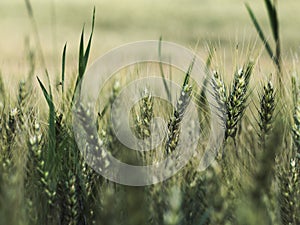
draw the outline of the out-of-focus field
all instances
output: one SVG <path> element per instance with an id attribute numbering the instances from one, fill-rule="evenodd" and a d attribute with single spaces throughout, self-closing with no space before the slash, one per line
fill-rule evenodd
<path id="1" fill-rule="evenodd" d="M 226 51 L 225 57 L 228 61 L 232 54 L 232 50 L 237 43 L 246 46 L 257 41 L 256 48 L 259 52 L 262 47 L 244 6 L 244 1 L 238 0 L 186 0 L 182 1 L 176 0 L 128 0 L 124 1 L 108 0 L 91 1 L 67 0 L 62 1 L 54 0 L 31 0 L 47 68 L 53 73 L 58 73 L 60 69 L 60 61 L 63 44 L 68 41 L 68 49 L 67 66 L 70 71 L 75 71 L 80 34 L 83 24 L 86 23 L 86 29 L 89 33 L 93 6 L 96 6 L 96 25 L 91 54 L 90 62 L 110 49 L 129 42 L 150 39 L 157 39 L 161 36 L 165 40 L 179 43 L 193 49 L 199 41 L 198 50 L 205 53 L 204 48 L 209 42 L 215 44 L 222 52 L 220 57 L 224 58 L 222 51 Z M 22 77 L 27 71 L 25 39 L 29 38 L 31 49 L 36 50 L 36 44 L 32 27 L 25 6 L 25 1 L 19 0 L 0 0 L 0 26 L 1 30 L 0 49 L 0 69 L 4 76 Z M 299 51 L 300 35 L 299 29 L 300 19 L 299 13 L 300 2 L 295 0 L 279 1 L 280 27 L 282 37 L 283 55 L 290 62 Z M 248 1 L 262 24 L 267 27 L 268 23 L 264 2 L 260 0 Z M 271 38 L 271 32 L 266 35 Z"/>

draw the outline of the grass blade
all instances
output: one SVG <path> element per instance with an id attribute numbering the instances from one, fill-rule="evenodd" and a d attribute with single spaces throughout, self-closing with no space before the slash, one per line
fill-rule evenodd
<path id="1" fill-rule="evenodd" d="M 88 44 L 86 50 L 84 50 L 84 26 L 81 35 L 79 50 L 79 58 L 78 71 L 78 75 L 76 80 L 75 87 L 72 98 L 71 105 L 72 106 L 74 102 L 75 94 L 77 88 L 81 88 L 79 86 L 79 84 L 83 77 L 85 72 L 88 61 L 93 34 L 94 30 L 95 20 L 95 6 L 93 10 L 92 24 L 92 28 L 89 39 Z"/>
<path id="2" fill-rule="evenodd" d="M 3 100 L 3 103 L 6 99 L 6 93 L 5 95 L 6 92 L 5 91 L 4 84 L 1 71 L 0 72 L 0 98 L 1 96 L 0 101 Z"/>
<path id="3" fill-rule="evenodd" d="M 264 0 L 267 10 L 269 19 L 273 37 L 275 43 L 275 47 L 274 52 L 271 48 L 269 43 L 266 39 L 264 34 L 255 16 L 250 7 L 246 2 L 245 4 L 246 8 L 255 27 L 261 40 L 262 40 L 265 45 L 265 47 L 275 66 L 277 71 L 277 76 L 279 84 L 280 87 L 282 87 L 282 71 L 281 66 L 282 62 L 281 55 L 281 47 L 279 33 L 279 25 L 276 7 L 275 8 L 275 3 L 272 3 L 271 0 Z M 282 90 L 282 88 L 280 88 L 280 90 Z"/>
<path id="4" fill-rule="evenodd" d="M 274 60 L 274 55 L 272 50 L 261 28 L 261 27 L 258 22 L 253 12 L 250 7 L 246 2 L 245 4 L 246 8 L 253 23 L 260 38 L 264 44 L 266 49 L 268 53 L 272 60 L 273 58 Z"/>
<path id="5" fill-rule="evenodd" d="M 48 150 L 46 160 L 46 167 L 48 166 L 47 170 L 48 169 L 51 170 L 51 165 L 54 165 L 55 160 L 56 156 L 56 140 L 55 121 L 55 107 L 53 102 L 53 98 L 51 93 L 49 94 L 45 87 L 39 78 L 38 76 L 37 79 L 42 90 L 44 96 L 46 100 L 49 107 L 49 116 L 48 120 L 49 124 L 48 136 L 49 134 L 48 146 Z"/>
<path id="6" fill-rule="evenodd" d="M 79 57 L 78 72 L 78 76 L 82 76 L 83 72 L 83 67 L 85 66 L 83 66 L 84 50 L 84 27 L 83 27 L 80 40 L 79 53 Z"/>
<path id="7" fill-rule="evenodd" d="M 62 61 L 62 73 L 61 82 L 62 96 L 64 95 L 64 90 L 65 74 L 65 66 L 66 52 L 67 42 L 64 46 L 63 50 Z"/>
<path id="8" fill-rule="evenodd" d="M 189 67 L 184 80 L 183 87 L 182 85 L 183 89 L 186 85 L 188 85 L 189 80 L 190 76 L 191 73 L 194 65 L 195 59 L 195 57 L 194 57 Z"/>
<path id="9" fill-rule="evenodd" d="M 40 38 L 36 21 L 34 15 L 32 6 L 30 0 L 25 0 L 26 9 L 31 23 L 36 41 L 38 54 L 40 55 L 40 57 L 41 63 L 45 70 L 47 68 L 44 56 L 41 42 Z"/>
<path id="10" fill-rule="evenodd" d="M 165 77 L 163 69 L 161 59 L 162 61 L 161 55 L 161 51 L 162 37 L 160 37 L 159 42 L 158 50 L 159 56 L 159 60 L 160 60 L 159 64 L 160 70 L 163 80 L 163 82 L 165 89 L 166 90 L 169 101 L 171 102 L 172 100 L 171 94 L 169 88 L 167 84 L 167 81 Z"/>
<path id="11" fill-rule="evenodd" d="M 279 28 L 279 24 L 278 20 L 277 11 L 274 4 L 272 4 L 271 0 L 265 0 L 265 2 L 268 13 L 270 23 L 273 36 L 275 43 L 276 48 L 275 51 L 274 62 L 280 75 L 282 74 L 281 67 L 281 48 L 280 43 Z M 280 76 L 279 78 L 278 76 L 280 84 L 282 82 Z"/>
<path id="12" fill-rule="evenodd" d="M 203 84 L 203 86 L 200 93 L 199 98 L 199 102 L 202 102 L 204 106 L 206 99 L 206 89 L 208 82 L 210 78 L 210 69 L 213 57 L 214 57 L 215 50 L 214 49 L 211 45 L 209 48 L 209 53 L 208 57 L 206 61 L 205 68 L 205 76 L 206 74 Z"/>
<path id="13" fill-rule="evenodd" d="M 91 43 L 94 30 L 95 16 L 95 8 L 94 6 L 93 13 L 92 24 L 92 28 L 88 43 L 86 50 L 83 57 L 84 62 L 85 68 L 86 67 L 87 64 L 90 51 Z M 85 69 L 84 67 L 84 71 Z"/>
<path id="14" fill-rule="evenodd" d="M 271 27 L 273 34 L 274 40 L 277 41 L 279 37 L 278 26 L 278 21 L 276 9 L 273 5 L 270 0 L 265 0 L 266 7 L 267 9 L 270 22 Z"/>
<path id="15" fill-rule="evenodd" d="M 42 90 L 44 96 L 47 102 L 47 103 L 49 107 L 52 103 L 53 104 L 51 96 L 48 92 L 43 84 L 39 78 L 38 76 L 37 79 Z"/>

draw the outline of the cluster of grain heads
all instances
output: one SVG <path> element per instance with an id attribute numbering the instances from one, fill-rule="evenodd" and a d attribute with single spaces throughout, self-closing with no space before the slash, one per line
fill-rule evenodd
<path id="1" fill-rule="evenodd" d="M 224 121 L 225 132 L 225 136 L 224 145 L 229 137 L 233 138 L 234 142 L 236 137 L 237 131 L 247 105 L 247 99 L 249 95 L 248 91 L 250 79 L 254 64 L 252 62 L 248 62 L 240 69 L 235 73 L 233 82 L 231 87 L 229 93 L 227 93 L 227 89 L 225 84 L 220 74 L 216 71 L 212 72 L 211 84 L 213 89 L 212 94 L 216 100 L 216 105 L 214 107 L 218 110 L 219 114 L 218 116 Z M 223 150 L 223 156 L 224 154 L 224 148 Z"/>
<path id="2" fill-rule="evenodd" d="M 89 110 L 84 108 L 85 107 L 81 105 L 77 107 L 77 112 L 76 110 L 77 115 L 83 126 L 83 128 L 87 135 L 87 142 L 84 147 L 85 149 L 83 152 L 83 156 L 86 157 L 91 157 L 89 161 L 89 165 L 92 167 L 98 167 L 103 169 L 107 169 L 109 167 L 110 163 L 110 162 L 107 156 L 108 153 L 102 149 L 103 141 L 99 139 L 97 131 L 98 130 L 94 128 L 94 123 Z"/>
<path id="3" fill-rule="evenodd" d="M 27 167 L 28 175 L 26 187 L 28 194 L 28 211 L 32 213 L 30 221 L 37 223 L 43 221 L 43 223 L 68 225 L 73 224 L 87 224 L 87 221 L 92 223 L 94 217 L 93 212 L 94 200 L 93 186 L 95 186 L 93 174 L 90 169 L 84 170 L 81 166 L 79 158 L 76 152 L 79 150 L 71 143 L 75 141 L 73 136 L 68 136 L 69 128 L 65 126 L 61 120 L 61 116 L 57 116 L 56 127 L 57 133 L 61 132 L 62 137 L 57 140 L 57 151 L 59 155 L 57 164 L 56 178 L 52 174 L 50 178 L 50 173 L 45 166 L 45 158 L 47 154 L 47 145 L 45 145 L 45 139 L 41 132 L 39 123 L 35 123 L 28 142 L 29 150 L 28 163 Z M 34 188 L 38 192 L 31 193 Z"/>
<path id="4" fill-rule="evenodd" d="M 56 191 L 52 188 L 51 182 L 49 178 L 49 171 L 46 169 L 44 157 L 45 157 L 45 152 L 43 152 L 44 140 L 40 128 L 40 124 L 37 122 L 35 122 L 32 134 L 30 135 L 28 143 L 29 152 L 28 157 L 28 163 L 27 167 L 29 175 L 27 175 L 29 180 L 27 182 L 33 181 L 36 179 L 37 183 L 36 181 L 35 185 L 31 187 L 40 190 L 40 198 L 45 200 L 47 206 L 42 207 L 53 208 L 55 204 L 56 195 Z M 48 214 L 48 217 L 51 217 L 51 214 Z M 31 186 L 27 183 L 27 187 Z M 43 215 L 38 215 L 41 216 Z M 53 218 L 48 218 L 51 219 Z"/>
<path id="5" fill-rule="evenodd" d="M 102 188 L 98 192 L 101 199 L 101 208 L 98 217 L 102 221 L 107 224 L 119 224 L 121 223 L 126 225 L 137 224 L 148 224 L 148 215 L 147 210 L 150 206 L 146 204 L 145 199 L 146 199 L 144 187 L 127 187 L 116 184 L 112 185 L 108 182 L 103 184 Z M 104 108 L 98 119 L 98 132 L 101 140 L 110 154 L 117 158 L 122 159 L 123 162 L 127 160 L 131 161 L 138 157 L 137 163 L 142 163 L 142 160 L 145 155 L 139 152 L 127 150 L 119 141 L 112 126 L 109 122 L 110 118 L 107 118 L 107 112 L 110 112 L 113 104 L 118 104 L 118 97 L 120 89 L 120 82 L 116 81 L 113 86 L 110 94 L 109 101 Z M 133 123 L 134 125 L 133 130 L 138 138 L 144 139 L 150 136 L 150 124 L 153 114 L 153 99 L 151 94 L 147 91 L 146 91 L 138 106 L 140 108 L 133 115 Z M 117 114 L 122 113 L 121 109 L 117 109 Z M 115 121 L 117 127 L 119 122 L 120 121 Z M 115 212 L 111 212 L 113 208 Z M 151 143 L 149 142 L 149 147 Z"/>
<path id="6" fill-rule="evenodd" d="M 263 93 L 260 100 L 259 119 L 259 131 L 260 143 L 264 148 L 266 140 L 266 139 L 272 127 L 272 121 L 273 119 L 276 102 L 275 101 L 275 92 L 272 84 L 270 80 L 263 88 Z"/>
<path id="7" fill-rule="evenodd" d="M 206 211 L 206 206 L 205 185 L 204 178 L 199 176 L 196 171 L 194 171 L 193 163 L 189 163 L 182 171 L 163 183 L 155 185 L 149 189 L 150 195 L 149 200 L 152 204 L 150 210 L 151 214 L 151 224 L 185 224 L 190 225 L 199 223 L 202 224 L 207 224 L 208 214 Z M 190 102 L 192 93 L 192 87 L 189 83 L 189 72 L 188 70 L 182 89 L 172 116 L 168 124 L 168 131 L 165 149 L 167 157 L 176 149 L 180 135 L 180 126 L 185 114 L 187 108 Z"/>
<path id="8" fill-rule="evenodd" d="M 227 112 L 226 125 L 225 140 L 229 137 L 235 139 L 238 127 L 238 123 L 239 123 L 244 113 L 246 106 L 248 94 L 248 89 L 250 78 L 254 64 L 252 62 L 248 62 L 244 67 L 237 71 L 234 77 L 234 80 L 228 97 L 227 104 Z"/>
<path id="9" fill-rule="evenodd" d="M 151 186 L 148 190 L 149 194 L 150 208 L 151 217 L 149 219 L 151 224 L 155 225 L 162 224 L 179 224 L 183 218 L 181 204 L 182 204 L 181 195 L 181 182 L 176 182 L 174 177 L 169 180 L 165 182 Z M 169 155 L 176 150 L 180 135 L 180 126 L 186 110 L 190 102 L 191 98 L 192 91 L 192 87 L 189 83 L 189 79 L 191 67 L 187 73 L 175 108 L 173 114 L 170 119 L 168 124 L 167 137 L 166 142 L 164 146 L 164 152 L 165 156 Z M 143 106 L 148 112 L 143 117 L 147 119 L 151 117 L 145 117 L 146 115 L 148 116 L 150 111 L 152 117 L 152 104 L 149 97 L 144 99 L 145 103 L 141 105 L 141 112 L 143 112 Z"/>
<path id="10" fill-rule="evenodd" d="M 250 134 L 252 140 L 259 140 L 264 147 L 260 154 L 253 156 L 241 151 L 242 157 L 237 158 L 233 151 L 227 151 L 227 155 L 202 172 L 197 171 L 193 159 L 181 170 L 167 181 L 146 187 L 129 187 L 113 183 L 100 176 L 84 160 L 89 158 L 89 164 L 97 168 L 110 169 L 111 163 L 107 154 L 116 154 L 123 163 L 131 156 L 115 136 L 106 112 L 110 110 L 120 91 L 120 83 L 116 82 L 112 88 L 112 92 L 107 104 L 99 115 L 96 129 L 92 113 L 81 105 L 77 107 L 77 117 L 86 141 L 83 145 L 83 158 L 78 149 L 71 126 L 71 116 L 65 112 L 68 106 L 74 106 L 72 87 L 70 100 L 63 97 L 63 108 L 55 107 L 50 84 L 48 89 L 39 81 L 49 108 L 48 122 L 44 133 L 35 117 L 27 114 L 31 109 L 29 96 L 28 81 L 19 83 L 19 90 L 15 108 L 5 108 L 6 98 L 2 81 L 0 77 L 0 207 L 0 224 L 45 224 L 76 225 L 97 224 L 114 225 L 118 224 L 133 225 L 139 224 L 164 225 L 178 224 L 187 225 L 222 224 L 300 224 L 299 214 L 300 210 L 300 105 L 298 95 L 294 99 L 295 109 L 292 124 L 292 132 L 282 134 L 281 129 L 284 126 L 274 119 L 275 106 L 278 99 L 271 81 L 265 85 L 259 99 L 259 116 L 257 121 L 259 125 L 259 136 Z M 213 72 L 211 79 L 216 105 L 226 129 L 226 138 L 237 139 L 237 131 L 241 131 L 237 145 L 228 142 L 223 146 L 228 150 L 239 148 L 250 149 L 252 145 L 243 139 L 247 130 L 239 129 L 247 104 L 249 82 L 253 64 L 248 62 L 243 68 L 236 72 L 230 90 L 226 85 L 218 72 Z M 188 84 L 189 70 L 168 125 L 167 136 L 160 153 L 168 156 L 175 151 L 181 136 L 180 127 L 191 99 L 192 91 L 197 92 Z M 150 122 L 160 108 L 155 104 L 152 94 L 146 91 L 143 96 L 132 121 L 138 138 L 145 139 L 151 136 Z M 83 31 L 80 42 L 78 74 L 75 86 L 80 89 L 80 81 L 84 75 L 87 64 L 93 31 L 93 27 L 87 48 L 83 46 Z M 293 152 L 284 151 L 284 161 L 279 153 L 279 149 L 286 149 L 280 140 L 291 140 L 285 146 L 290 146 L 293 137 Z M 204 88 L 199 103 L 207 109 Z M 143 164 L 160 158 L 150 154 Z M 64 72 L 62 72 L 62 93 L 64 93 Z M 199 143 L 198 152 L 207 143 Z M 63 56 L 63 71 L 65 66 L 65 46 Z M 24 149 L 21 140 L 25 140 L 27 144 Z M 26 153 L 27 160 L 23 160 L 22 153 Z M 109 152 L 103 151 L 105 145 Z M 21 214 L 27 212 L 26 218 Z M 288 161 L 288 167 L 283 168 Z"/>
<path id="11" fill-rule="evenodd" d="M 86 224 L 82 220 L 80 223 L 80 219 L 83 220 L 82 216 L 82 215 L 79 214 L 82 212 L 82 202 L 80 202 L 80 191 L 80 187 L 78 183 L 78 179 L 76 175 L 70 171 L 69 171 L 67 175 L 68 176 L 65 176 L 64 182 L 62 185 L 62 193 L 60 193 L 62 202 L 61 217 L 60 215 L 61 220 L 61 224 L 71 225 L 82 224 Z"/>
<path id="12" fill-rule="evenodd" d="M 26 157 L 24 160 L 24 152 L 26 153 L 27 148 L 24 148 L 23 142 L 27 140 L 23 133 L 21 133 L 23 118 L 18 107 L 7 107 L 7 101 L 2 80 L 0 76 L 0 168 L 0 181 L 0 199 L 0 206 L 2 206 L 6 209 L 0 210 L 0 224 L 19 224 L 17 220 L 25 220 L 24 216 L 26 215 L 26 202 L 23 197 L 25 190 L 23 189 L 24 181 L 24 165 L 26 162 Z"/>

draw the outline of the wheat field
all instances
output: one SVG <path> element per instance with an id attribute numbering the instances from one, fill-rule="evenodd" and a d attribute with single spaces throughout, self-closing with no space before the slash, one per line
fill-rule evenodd
<path id="1" fill-rule="evenodd" d="M 296 1 L 257 0 L 245 4 L 238 0 L 194 1 L 131 1 L 119 3 L 115 1 L 47 1 L 27 0 L 23 2 L 3 0 L 0 4 L 0 25 L 2 29 L 0 50 L 0 224 L 17 225 L 37 224 L 54 225 L 85 225 L 89 224 L 110 225 L 156 225 L 251 224 L 300 225 L 300 83 L 298 69 L 299 33 L 297 29 L 300 19 L 297 10 L 300 5 Z M 82 80 L 94 60 L 109 50 L 122 44 L 140 40 L 158 40 L 163 43 L 160 38 L 184 45 L 203 59 L 205 82 L 211 89 L 198 85 L 191 75 L 193 70 L 193 61 L 186 72 L 158 63 L 135 65 L 117 71 L 98 94 L 96 113 L 91 111 L 77 100 L 76 90 L 81 89 Z M 112 169 L 109 155 L 129 164 L 142 165 L 154 164 L 173 154 L 177 160 L 176 150 L 179 146 L 188 152 L 191 145 L 181 145 L 181 137 L 196 135 L 183 133 L 183 127 L 187 120 L 190 127 L 200 123 L 202 140 L 196 143 L 195 153 L 183 168 L 164 181 L 149 185 L 132 186 L 114 182 L 98 173 L 93 167 L 100 163 L 104 171 Z M 178 86 L 179 91 L 171 96 L 175 102 L 173 106 L 166 100 L 160 98 L 143 86 L 136 90 L 141 97 L 127 113 L 132 134 L 144 143 L 143 148 L 154 146 L 149 138 L 162 131 L 157 126 L 153 126 L 153 119 L 159 116 L 165 120 L 163 141 L 151 152 L 137 152 L 124 145 L 115 132 L 113 125 L 121 121 L 110 118 L 115 109 L 114 105 L 123 94 L 122 90 L 135 80 L 143 78 L 149 79 L 152 74 L 158 74 L 164 94 L 169 96 L 170 87 L 166 79 L 172 79 Z M 210 137 L 216 133 L 210 126 L 215 109 L 221 122 L 222 139 L 213 162 L 204 170 L 199 169 L 200 155 L 204 152 Z M 81 148 L 96 150 L 96 157 L 87 162 Z M 196 107 L 197 121 L 188 119 L 191 103 Z M 78 133 L 74 132 L 74 116 L 85 136 L 77 137 Z M 210 96 L 215 99 L 214 104 L 209 103 Z M 117 109 L 116 113 L 123 113 L 124 109 Z M 104 145 L 108 152 L 104 153 Z"/>

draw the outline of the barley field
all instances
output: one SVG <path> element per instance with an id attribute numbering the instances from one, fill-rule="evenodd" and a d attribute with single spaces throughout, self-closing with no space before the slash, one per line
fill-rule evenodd
<path id="1" fill-rule="evenodd" d="M 300 225 L 300 83 L 298 58 L 300 34 L 298 30 L 300 3 L 294 0 L 258 0 L 245 2 L 239 0 L 213 1 L 179 0 L 75 1 L 0 0 L 0 25 L 1 29 L 0 58 L 0 224 L 15 225 L 40 224 L 51 225 L 181 225 L 228 224 L 255 225 L 259 224 L 290 225 Z M 185 72 L 162 63 L 142 63 L 121 68 L 105 81 L 105 86 L 98 94 L 95 108 L 90 109 L 88 104 L 80 101 L 82 97 L 77 91 L 85 88 L 84 80 L 88 75 L 93 62 L 108 51 L 124 44 L 143 40 L 157 40 L 159 57 L 164 49 L 164 41 L 174 42 L 184 46 L 203 61 L 203 85 L 198 86 L 194 73 L 197 62 L 194 57 Z M 124 182 L 115 182 L 101 174 L 114 169 L 111 156 L 125 163 L 139 166 L 156 165 L 167 157 L 179 165 L 183 161 L 177 150 L 181 149 L 188 154 L 193 147 L 195 142 L 195 148 L 186 164 L 167 179 L 145 185 L 129 185 Z M 134 151 L 123 142 L 115 130 L 126 118 L 130 132 L 136 139 L 138 148 L 150 148 L 152 151 Z M 214 159 L 202 168 L 202 157 L 212 137 L 218 133 Z M 156 95 L 156 91 L 143 84 L 142 79 L 150 80 L 153 73 L 161 82 L 156 83 L 165 99 Z M 125 88 L 140 98 L 127 110 L 130 98 L 126 99 Z M 198 136 L 202 138 L 193 143 L 182 142 L 182 138 Z M 158 146 L 153 140 L 161 134 L 165 135 Z M 157 116 L 165 122 L 161 128 L 156 123 Z M 138 180 L 134 173 L 128 173 L 130 180 Z M 173 171 L 172 165 L 166 164 L 165 170 Z M 129 86 L 140 79 L 139 87 Z M 173 94 L 172 84 L 170 80 L 178 85 Z M 216 118 L 218 130 L 212 128 Z"/>

